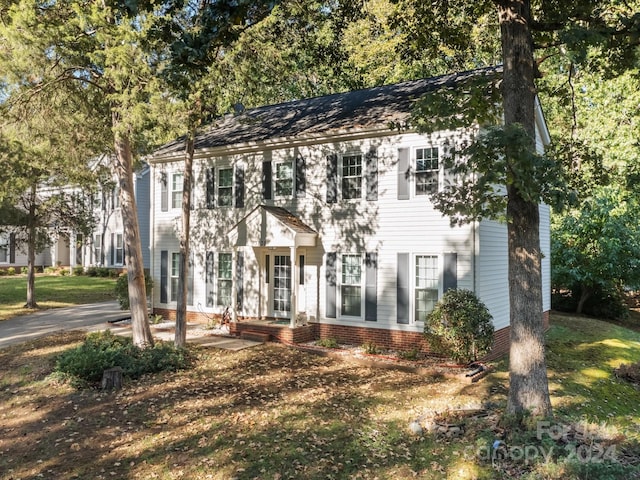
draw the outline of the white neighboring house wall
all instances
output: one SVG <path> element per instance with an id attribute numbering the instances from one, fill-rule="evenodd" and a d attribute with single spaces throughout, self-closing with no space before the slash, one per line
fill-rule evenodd
<path id="1" fill-rule="evenodd" d="M 267 320 L 296 326 L 307 322 L 419 334 L 423 331 L 426 313 L 448 288 L 473 289 L 490 309 L 497 330 L 509 325 L 506 226 L 492 220 L 454 228 L 432 205 L 426 192 L 431 188 L 440 188 L 448 177 L 442 166 L 448 145 L 468 132 L 442 132 L 429 136 L 391 130 L 385 112 L 367 119 L 354 118 L 349 127 L 312 130 L 322 116 L 298 117 L 297 121 L 309 124 L 304 133 L 281 134 L 257 139 L 241 138 L 217 144 L 203 133 L 200 148 L 196 140 L 191 240 L 192 262 L 189 280 L 188 311 L 203 315 L 221 314 L 229 305 L 238 318 Z M 178 140 L 150 158 L 151 174 L 153 308 L 168 311 L 175 310 L 183 162 L 183 149 Z M 541 242 L 544 255 L 543 264 L 544 311 L 549 310 L 549 238 L 548 207 L 541 206 Z M 264 108 L 257 114 L 278 108 L 280 117 L 295 116 L 308 107 L 304 101 Z M 346 94 L 309 100 L 312 105 L 349 104 Z M 549 142 L 541 110 L 537 108 L 538 147 Z M 244 129 L 241 118 L 226 120 L 211 131 L 227 130 L 233 139 L 235 126 Z M 368 96 L 372 106 L 377 106 L 373 89 L 352 94 Z M 404 91 L 405 83 L 387 88 Z M 389 103 L 389 109 L 397 108 L 397 103 Z"/>

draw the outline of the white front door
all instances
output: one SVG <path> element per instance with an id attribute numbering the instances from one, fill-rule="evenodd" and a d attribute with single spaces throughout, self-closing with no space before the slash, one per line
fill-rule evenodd
<path id="1" fill-rule="evenodd" d="M 291 290 L 292 284 L 291 257 L 288 255 L 273 255 L 272 283 L 272 307 L 273 315 L 277 317 L 282 317 L 289 318 L 291 311 Z"/>

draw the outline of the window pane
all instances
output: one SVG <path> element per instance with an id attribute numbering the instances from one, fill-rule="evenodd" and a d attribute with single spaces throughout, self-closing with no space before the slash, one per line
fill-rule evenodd
<path id="1" fill-rule="evenodd" d="M 227 168 L 225 169 L 220 169 L 218 176 L 218 206 L 233 206 L 233 168 Z"/>
<path id="2" fill-rule="evenodd" d="M 277 196 L 291 196 L 293 188 L 293 162 L 276 163 L 275 190 Z"/>
<path id="3" fill-rule="evenodd" d="M 360 255 L 342 255 L 342 262 L 341 285 L 341 315 L 361 317 L 362 307 L 361 285 L 362 277 L 362 264 Z"/>
<path id="4" fill-rule="evenodd" d="M 362 188 L 362 156 L 360 155 L 342 156 L 342 191 L 343 199 L 348 199 L 361 198 Z"/>
<path id="5" fill-rule="evenodd" d="M 418 255 L 415 260 L 415 321 L 424 321 L 426 317 L 434 308 L 438 298 L 439 284 L 438 257 L 434 256 Z"/>
<path id="6" fill-rule="evenodd" d="M 8 249 L 6 245 L 0 245 L 0 263 L 7 263 L 8 261 Z"/>
<path id="7" fill-rule="evenodd" d="M 438 190 L 439 164 L 438 149 L 436 148 L 425 148 L 416 150 L 416 195 L 424 195 L 437 192 Z"/>
<path id="8" fill-rule="evenodd" d="M 231 306 L 232 290 L 232 253 L 219 253 L 218 258 L 217 285 L 218 290 L 217 301 L 218 306 Z"/>
<path id="9" fill-rule="evenodd" d="M 182 204 L 183 177 L 183 174 L 173 174 L 172 178 L 171 201 L 172 208 L 181 208 Z"/>

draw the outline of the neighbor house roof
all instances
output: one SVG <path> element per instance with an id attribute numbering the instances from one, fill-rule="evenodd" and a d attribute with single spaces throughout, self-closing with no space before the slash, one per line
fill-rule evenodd
<path id="1" fill-rule="evenodd" d="M 196 151 L 243 144 L 254 144 L 276 139 L 289 139 L 301 137 L 329 135 L 339 132 L 346 132 L 384 127 L 388 128 L 391 122 L 402 122 L 407 120 L 417 99 L 426 93 L 445 87 L 454 87 L 471 79 L 484 75 L 491 76 L 500 71 L 502 67 L 488 67 L 469 71 L 337 94 L 260 107 L 244 111 L 240 114 L 224 116 L 208 127 L 196 137 L 194 146 Z M 153 158 L 171 157 L 184 152 L 184 136 L 165 145 L 154 153 Z"/>

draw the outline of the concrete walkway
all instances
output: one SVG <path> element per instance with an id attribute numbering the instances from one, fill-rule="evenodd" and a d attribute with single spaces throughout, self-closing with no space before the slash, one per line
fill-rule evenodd
<path id="1" fill-rule="evenodd" d="M 77 330 L 94 331 L 110 329 L 115 334 L 127 336 L 131 336 L 131 329 L 127 322 L 117 322 L 129 318 L 131 313 L 120 309 L 117 301 L 105 302 L 45 310 L 31 314 L 19 316 L 0 322 L 0 349 L 16 344 L 25 342 L 60 331 L 69 330 Z M 238 350 L 254 346 L 261 343 L 232 337 L 212 336 L 199 328 L 191 328 L 187 328 L 187 342 L 209 347 Z M 169 341 L 173 341 L 174 333 L 172 329 L 157 329 L 152 327 L 152 333 L 155 338 Z"/>

